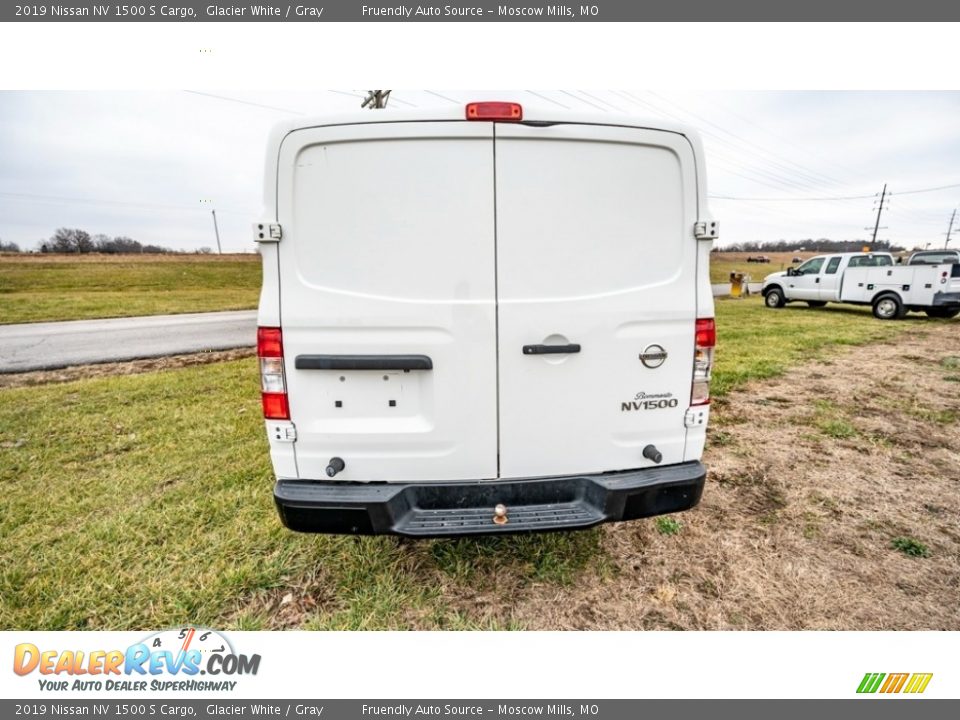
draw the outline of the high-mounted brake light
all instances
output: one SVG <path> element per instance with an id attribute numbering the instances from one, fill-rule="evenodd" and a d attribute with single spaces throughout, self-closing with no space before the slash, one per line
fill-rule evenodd
<path id="1" fill-rule="evenodd" d="M 695 333 L 695 355 L 693 369 L 691 397 L 691 405 L 704 405 L 710 403 L 710 383 L 714 351 L 716 343 L 716 330 L 714 318 L 702 318 L 696 320 Z"/>
<path id="2" fill-rule="evenodd" d="M 280 328 L 272 327 L 259 327 L 257 334 L 257 346 L 261 377 L 261 391 L 263 412 L 266 419 L 289 420 L 290 416 L 285 381 L 283 359 L 282 333 Z"/>
<path id="3" fill-rule="evenodd" d="M 501 102 L 474 102 L 466 105 L 466 120 L 492 121 L 521 122 L 523 117 L 522 107 L 519 103 Z"/>

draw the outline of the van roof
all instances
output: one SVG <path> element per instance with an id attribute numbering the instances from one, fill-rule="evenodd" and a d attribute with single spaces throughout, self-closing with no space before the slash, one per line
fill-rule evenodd
<path id="1" fill-rule="evenodd" d="M 288 133 L 303 129 L 327 126 L 397 122 L 444 122 L 465 120 L 466 104 L 451 104 L 447 106 L 441 105 L 427 108 L 405 109 L 361 110 L 349 113 L 306 116 L 282 122 L 274 126 L 271 139 L 277 143 Z M 570 111 L 562 108 L 536 104 L 520 103 L 523 109 L 523 121 L 538 123 L 561 123 L 631 127 L 672 132 L 689 138 L 699 145 L 699 137 L 697 132 L 692 126 L 637 114 L 610 112 Z"/>
<path id="2" fill-rule="evenodd" d="M 324 127 L 382 123 L 443 122 L 466 121 L 466 104 L 450 104 L 427 108 L 403 109 L 363 110 L 342 114 L 330 114 L 296 118 L 276 124 L 270 133 L 265 161 L 264 209 L 268 218 L 276 215 L 277 184 L 280 149 L 287 137 L 295 131 Z M 711 217 L 708 209 L 704 152 L 699 133 L 691 126 L 635 114 L 609 112 L 571 111 L 555 106 L 521 102 L 524 123 L 565 124 L 624 127 L 668 132 L 683 136 L 692 148 L 695 168 L 699 215 L 701 221 L 709 221 Z M 517 102 L 508 98 L 501 98 L 505 102 Z"/>

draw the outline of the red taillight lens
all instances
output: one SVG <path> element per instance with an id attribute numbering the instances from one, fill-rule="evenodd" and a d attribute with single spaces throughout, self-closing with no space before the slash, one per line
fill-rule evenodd
<path id="1" fill-rule="evenodd" d="M 285 420 L 290 419 L 288 400 L 285 385 L 285 377 L 283 363 L 283 354 L 282 333 L 280 328 L 272 327 L 259 327 L 257 334 L 257 345 L 261 376 L 261 388 L 263 412 L 266 419 Z"/>
<path id="2" fill-rule="evenodd" d="M 287 393 L 268 393 L 264 392 L 262 395 L 262 402 L 264 417 L 267 419 L 280 419 L 285 420 L 289 419 L 289 410 Z"/>
<path id="3" fill-rule="evenodd" d="M 272 327 L 259 327 L 257 334 L 257 348 L 259 357 L 283 357 L 282 342 L 282 333 L 280 328 Z"/>
<path id="4" fill-rule="evenodd" d="M 696 319 L 696 346 L 703 348 L 711 348 L 716 346 L 716 333 L 715 320 L 712 318 Z"/>
<path id="5" fill-rule="evenodd" d="M 716 343 L 716 335 L 715 322 L 713 318 L 696 319 L 695 332 L 695 348 L 691 392 L 691 406 L 710 404 L 710 384 L 714 350 Z"/>
<path id="6" fill-rule="evenodd" d="M 507 121 L 518 122 L 522 120 L 523 114 L 521 105 L 517 103 L 503 102 L 477 102 L 466 105 L 466 120 L 497 121 Z"/>

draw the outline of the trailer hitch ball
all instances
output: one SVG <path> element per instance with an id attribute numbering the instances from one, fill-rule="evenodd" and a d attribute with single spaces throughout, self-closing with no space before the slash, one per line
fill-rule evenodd
<path id="1" fill-rule="evenodd" d="M 507 507 L 503 504 L 497 504 L 495 508 L 494 513 L 493 521 L 495 524 L 502 525 L 506 524 L 508 522 L 507 511 Z"/>
<path id="2" fill-rule="evenodd" d="M 642 450 L 642 456 L 657 464 L 660 464 L 662 460 L 662 454 L 653 444 L 649 444 Z"/>
<path id="3" fill-rule="evenodd" d="M 345 468 L 345 462 L 339 457 L 332 457 L 326 468 L 326 473 L 328 477 L 334 477 Z"/>

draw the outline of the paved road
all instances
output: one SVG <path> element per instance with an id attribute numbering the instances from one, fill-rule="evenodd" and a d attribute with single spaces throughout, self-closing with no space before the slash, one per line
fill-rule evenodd
<path id="1" fill-rule="evenodd" d="M 168 315 L 46 323 L 0 325 L 0 373 L 53 369 L 74 365 L 128 360 L 214 350 L 222 350 L 256 345 L 256 310 L 242 311 Z"/>
<path id="2" fill-rule="evenodd" d="M 75 365 L 122 361 L 197 352 L 254 346 L 256 341 L 256 310 L 149 316 L 110 319 L 6 325 L 0 325 L 0 373 L 55 369 Z M 715 284 L 712 289 L 715 295 L 729 294 L 730 284 Z M 760 283 L 750 284 L 751 292 L 759 292 Z"/>

